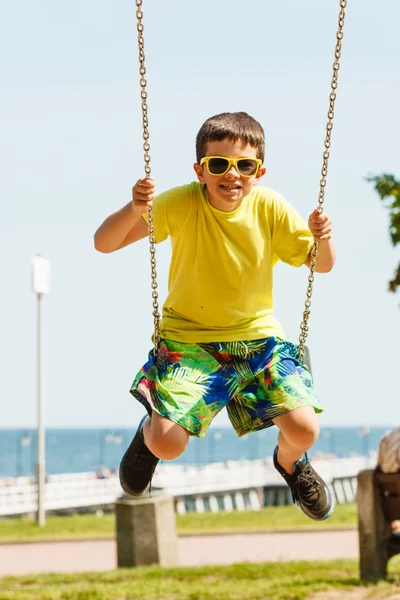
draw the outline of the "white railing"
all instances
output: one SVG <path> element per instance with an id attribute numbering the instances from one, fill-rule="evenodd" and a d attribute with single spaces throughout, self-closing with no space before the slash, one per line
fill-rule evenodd
<path id="1" fill-rule="evenodd" d="M 222 507 L 230 506 L 232 501 L 236 506 L 255 508 L 256 504 L 254 492 L 258 489 L 267 488 L 266 496 L 277 498 L 275 490 L 286 485 L 269 460 L 256 460 L 254 461 L 233 461 L 226 463 L 214 463 L 200 467 L 187 467 L 170 464 L 160 464 L 153 481 L 154 486 L 177 498 L 179 512 L 184 511 L 182 502 L 196 510 L 204 511 L 204 501 L 213 511 L 217 505 L 217 498 L 223 497 Z M 49 476 L 45 486 L 45 510 L 56 510 L 101 506 L 112 504 L 123 494 L 117 475 L 111 475 L 106 478 L 97 478 L 95 473 L 71 473 Z M 356 476 L 359 471 L 375 465 L 375 458 L 356 457 L 347 459 L 313 460 L 314 467 L 331 487 L 338 503 L 352 502 L 355 498 L 356 488 Z M 37 506 L 37 484 L 27 477 L 14 479 L 0 480 L 0 516 L 35 513 Z M 275 502 L 285 503 L 286 491 L 284 488 Z"/>
<path id="2" fill-rule="evenodd" d="M 71 478 L 63 481 L 50 481 L 45 484 L 45 510 L 59 510 L 71 508 L 80 508 L 92 506 L 111 504 L 121 495 L 121 490 L 117 476 L 113 476 L 107 479 L 94 479 L 93 474 L 85 473 L 86 478 L 79 474 L 79 478 L 75 479 Z M 35 512 L 37 508 L 37 483 L 25 483 L 17 479 L 13 485 L 0 487 L 0 515 L 27 514 Z"/>

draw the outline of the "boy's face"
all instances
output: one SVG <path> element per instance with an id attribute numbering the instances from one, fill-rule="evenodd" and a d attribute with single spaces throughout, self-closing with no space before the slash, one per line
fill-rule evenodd
<path id="1" fill-rule="evenodd" d="M 265 167 L 261 166 L 256 175 L 249 177 L 241 176 L 232 164 L 230 168 L 224 175 L 212 175 L 208 172 L 206 164 L 201 165 L 195 162 L 194 169 L 200 183 L 206 184 L 210 204 L 217 209 L 228 212 L 234 210 L 240 206 L 243 200 L 266 172 Z M 230 158 L 257 158 L 257 148 L 244 143 L 240 140 L 236 141 L 225 139 L 226 140 L 209 142 L 207 145 L 205 156 L 220 156 Z"/>

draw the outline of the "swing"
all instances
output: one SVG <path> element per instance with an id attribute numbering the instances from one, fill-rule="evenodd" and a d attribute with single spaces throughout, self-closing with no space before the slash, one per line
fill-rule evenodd
<path id="1" fill-rule="evenodd" d="M 321 172 L 322 176 L 319 183 L 318 206 L 317 210 L 319 214 L 323 213 L 323 208 L 330 153 L 331 137 L 333 126 L 334 113 L 342 47 L 343 33 L 347 0 L 340 0 L 340 9 L 338 21 L 338 29 L 336 35 L 335 59 L 333 65 L 333 73 L 329 98 L 328 120 L 326 126 L 326 131 Z M 145 178 L 149 178 L 151 173 L 150 160 L 150 150 L 148 122 L 147 85 L 144 46 L 144 37 L 143 12 L 142 8 L 143 0 L 136 0 L 136 15 L 137 19 L 139 67 L 141 94 L 142 122 Z M 318 244 L 315 239 L 310 255 L 311 257 L 303 316 L 300 328 L 298 347 L 298 357 L 301 363 L 311 371 L 311 363 L 309 350 L 306 344 L 309 331 L 308 321 L 309 321 L 316 263 L 318 252 Z M 150 255 L 152 296 L 154 327 L 154 353 L 157 354 L 160 338 L 160 318 L 158 298 L 158 290 L 156 266 L 156 255 L 152 207 L 148 209 L 148 224 Z"/>

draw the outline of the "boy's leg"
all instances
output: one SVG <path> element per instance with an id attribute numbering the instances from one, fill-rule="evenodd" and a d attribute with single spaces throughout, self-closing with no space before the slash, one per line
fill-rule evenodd
<path id="1" fill-rule="evenodd" d="M 189 440 L 189 432 L 179 425 L 153 411 L 151 418 L 147 417 L 143 427 L 144 440 L 147 447 L 158 459 L 169 460 L 173 460 L 182 454 L 186 448 Z"/>
<path id="2" fill-rule="evenodd" d="M 295 463 L 303 457 L 305 452 L 313 446 L 317 440 L 319 433 L 319 423 L 314 408 L 310 406 L 305 406 L 293 410 L 272 420 L 279 429 L 277 459 L 282 468 L 289 474 L 291 474 Z"/>
<path id="3" fill-rule="evenodd" d="M 119 471 L 121 487 L 130 495 L 138 496 L 144 493 L 150 484 L 156 467 L 160 459 L 171 460 L 182 454 L 188 444 L 189 434 L 185 429 L 152 411 L 152 417 L 145 416 L 140 423 L 137 431 L 129 447 L 122 458 Z"/>
<path id="4" fill-rule="evenodd" d="M 333 504 L 329 489 L 310 464 L 306 452 L 315 442 L 319 433 L 319 427 L 315 412 L 323 411 L 314 390 L 311 373 L 299 361 L 297 347 L 292 343 L 276 338 L 243 343 L 247 350 L 247 354 L 243 358 L 236 361 L 238 374 L 246 373 L 244 384 L 238 391 L 227 410 L 238 436 L 276 424 L 280 430 L 278 440 L 278 445 L 274 453 L 274 464 L 291 489 L 293 499 L 311 519 L 324 519 L 331 515 Z M 250 378 L 251 371 L 255 377 Z"/>
<path id="5" fill-rule="evenodd" d="M 203 436 L 213 418 L 231 399 L 228 388 L 223 394 L 226 375 L 225 370 L 220 363 L 219 344 L 200 345 L 169 340 L 161 340 L 157 355 L 151 352 L 148 360 L 136 377 L 131 388 L 132 395 L 144 405 L 149 416 L 144 417 L 133 440 L 121 462 L 120 471 L 121 486 L 131 495 L 141 495 L 149 485 L 159 459 L 171 460 L 179 456 L 185 450 L 190 435 Z"/>
<path id="6" fill-rule="evenodd" d="M 293 501 L 297 503 L 306 515 L 315 520 L 322 520 L 327 518 L 333 513 L 334 503 L 329 489 L 323 480 L 309 463 L 306 451 L 313 446 L 318 437 L 319 431 L 319 425 L 313 408 L 309 406 L 302 406 L 272 420 L 279 427 L 278 444 L 274 453 L 274 466 L 284 478 L 292 492 Z"/>

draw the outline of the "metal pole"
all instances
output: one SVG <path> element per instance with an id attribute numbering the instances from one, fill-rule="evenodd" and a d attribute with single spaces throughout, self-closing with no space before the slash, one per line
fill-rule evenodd
<path id="1" fill-rule="evenodd" d="M 195 462 L 196 466 L 199 466 L 201 463 L 201 457 L 200 450 L 201 450 L 200 446 L 200 442 L 198 438 L 194 438 L 193 440 L 195 453 Z"/>
<path id="2" fill-rule="evenodd" d="M 102 429 L 100 432 L 100 448 L 99 459 L 100 457 L 99 463 L 99 467 L 103 466 L 105 461 L 105 433 Z"/>
<path id="3" fill-rule="evenodd" d="M 37 498 L 38 502 L 37 517 L 37 525 L 44 526 L 46 521 L 44 501 L 45 493 L 45 435 L 43 419 L 43 328 L 43 294 L 37 293 L 37 345 L 37 381 L 38 387 L 37 391 L 38 399 L 38 403 L 37 407 L 38 411 L 38 429 L 37 436 L 38 440 L 37 457 Z"/>
<path id="4" fill-rule="evenodd" d="M 33 431 L 32 433 L 30 443 L 29 470 L 29 477 L 34 474 L 35 467 L 34 462 L 33 449 L 34 451 L 33 436 Z"/>
<path id="5" fill-rule="evenodd" d="M 335 432 L 334 429 L 331 429 L 331 433 L 330 437 L 331 445 L 330 443 L 331 454 L 335 455 L 336 456 L 335 436 Z"/>
<path id="6" fill-rule="evenodd" d="M 15 475 L 17 479 L 19 476 L 20 462 L 19 451 L 20 441 L 19 436 L 19 432 L 17 432 L 16 445 L 16 456 Z"/>
<path id="7" fill-rule="evenodd" d="M 211 463 L 213 462 L 214 456 L 214 437 L 212 432 L 210 432 L 209 441 L 209 457 L 208 462 Z"/>
<path id="8" fill-rule="evenodd" d="M 367 429 L 363 434 L 363 454 L 366 458 L 366 464 L 368 467 L 369 457 L 369 432 Z"/>

